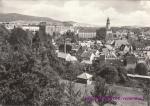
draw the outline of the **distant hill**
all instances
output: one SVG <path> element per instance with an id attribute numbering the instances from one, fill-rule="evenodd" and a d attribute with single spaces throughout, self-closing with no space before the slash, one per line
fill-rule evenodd
<path id="1" fill-rule="evenodd" d="M 61 21 L 56 20 L 46 17 L 41 17 L 33 16 L 25 15 L 14 13 L 5 13 L 7 14 L 0 13 L 0 22 L 6 22 L 17 21 L 21 21 L 19 20 L 24 21 L 40 21 L 53 22 L 58 22 L 58 23 Z"/>
<path id="2" fill-rule="evenodd" d="M 57 20 L 47 17 L 40 17 L 36 16 L 24 15 L 16 13 L 0 13 L 0 22 L 10 22 L 19 21 L 23 21 L 32 22 L 30 21 L 39 22 L 44 21 L 49 23 L 53 23 L 67 25 L 71 25 L 83 27 L 95 27 L 95 25 L 88 24 L 75 22 L 73 21 L 61 21 Z"/>

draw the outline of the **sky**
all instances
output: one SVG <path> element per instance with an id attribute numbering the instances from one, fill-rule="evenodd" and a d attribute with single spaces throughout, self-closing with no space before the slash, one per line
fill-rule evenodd
<path id="1" fill-rule="evenodd" d="M 106 20 L 108 16 L 110 18 L 111 26 L 134 26 L 132 25 L 141 26 L 150 26 L 150 1 L 148 0 L 0 0 L 0 13 L 17 13 L 29 15 L 44 17 L 48 17 L 52 18 L 56 20 L 67 21 L 74 21 L 82 23 L 92 24 L 102 26 L 106 24 Z"/>

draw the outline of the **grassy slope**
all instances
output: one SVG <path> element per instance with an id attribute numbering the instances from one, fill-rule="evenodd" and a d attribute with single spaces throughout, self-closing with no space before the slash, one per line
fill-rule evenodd
<path id="1" fill-rule="evenodd" d="M 137 96 L 138 97 L 143 95 L 142 91 L 141 89 L 137 89 L 128 87 L 125 87 L 113 85 L 112 87 L 111 85 L 112 89 L 115 89 L 120 96 L 132 97 L 135 96 L 133 97 Z M 114 106 L 147 106 L 147 105 L 146 101 L 134 100 L 125 100 L 127 101 L 123 100 L 118 100 L 117 103 L 118 104 Z M 77 83 L 75 84 L 75 88 L 74 88 L 76 91 L 80 89 L 82 93 L 83 96 L 91 96 L 90 93 L 93 89 L 94 91 L 94 85 L 88 85 L 86 86 L 85 84 Z M 66 83 L 69 81 L 64 80 L 62 81 L 60 81 Z M 107 104 L 104 106 L 112 106 L 114 105 Z M 93 106 L 97 106 L 95 103 Z M 85 95 L 85 91 L 87 92 Z"/>

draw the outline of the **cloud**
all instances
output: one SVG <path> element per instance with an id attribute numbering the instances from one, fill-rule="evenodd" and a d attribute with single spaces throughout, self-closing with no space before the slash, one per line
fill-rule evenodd
<path id="1" fill-rule="evenodd" d="M 141 1 L 140 5 L 141 3 L 141 7 L 142 7 L 148 12 L 150 13 L 150 12 L 149 8 L 150 10 L 150 1 Z M 148 11 L 148 10 L 149 10 L 149 11 Z"/>
<path id="2" fill-rule="evenodd" d="M 150 20 L 149 22 L 150 16 L 150 1 L 128 0 L 119 0 L 121 1 L 115 0 L 106 0 L 108 1 L 102 0 L 91 0 L 93 1 L 87 0 L 62 0 L 64 1 L 56 0 L 50 0 L 52 1 L 44 0 L 10 0 L 4 0 L 2 1 L 3 5 L 3 12 L 12 12 L 25 14 L 39 16 L 50 17 L 58 20 L 71 21 L 77 21 L 77 22 L 93 24 L 102 26 L 105 25 L 106 19 L 108 17 L 110 17 L 112 26 L 129 25 L 138 25 L 142 26 L 146 25 L 150 25 Z"/>
<path id="3" fill-rule="evenodd" d="M 2 1 L 3 0 L 0 0 L 0 11 L 1 13 L 3 8 Z"/>

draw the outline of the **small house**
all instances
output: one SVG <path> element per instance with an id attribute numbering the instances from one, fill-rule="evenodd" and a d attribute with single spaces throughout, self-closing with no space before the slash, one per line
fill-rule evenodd
<path id="1" fill-rule="evenodd" d="M 72 56 L 68 53 L 58 52 L 58 57 L 63 60 L 65 61 L 69 61 L 72 62 L 77 61 L 77 58 L 74 56 Z"/>
<path id="2" fill-rule="evenodd" d="M 90 51 L 85 51 L 81 54 L 82 62 L 80 63 L 92 64 L 93 61 L 95 57 L 95 53 L 94 55 L 93 51 L 89 50 Z"/>
<path id="3" fill-rule="evenodd" d="M 92 78 L 93 76 L 92 75 L 85 72 L 77 76 L 77 80 L 79 83 L 83 83 L 88 85 L 92 84 Z"/>

